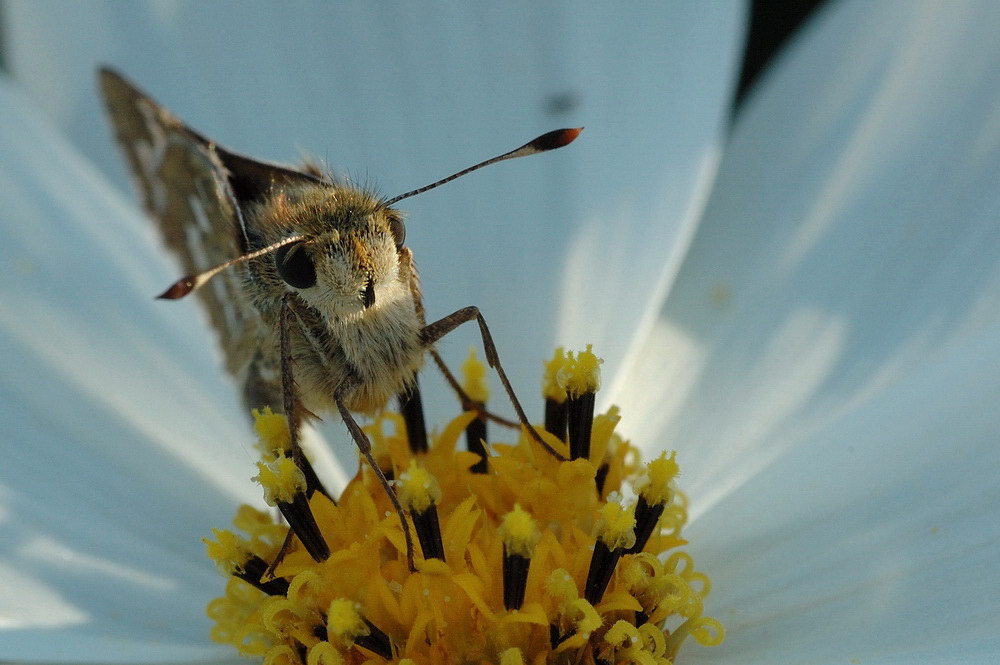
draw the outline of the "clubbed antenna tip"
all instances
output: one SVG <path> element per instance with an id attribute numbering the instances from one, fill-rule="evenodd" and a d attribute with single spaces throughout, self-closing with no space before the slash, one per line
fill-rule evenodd
<path id="1" fill-rule="evenodd" d="M 505 160 L 527 156 L 563 147 L 567 145 L 577 138 L 584 128 L 566 128 L 548 132 L 515 149 L 471 166 L 442 179 L 420 188 L 401 194 L 386 201 L 381 206 L 387 208 L 404 199 L 420 194 L 444 184 L 484 167 Z"/>

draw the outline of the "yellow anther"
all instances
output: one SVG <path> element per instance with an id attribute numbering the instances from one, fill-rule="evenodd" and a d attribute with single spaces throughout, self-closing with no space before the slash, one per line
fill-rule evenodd
<path id="1" fill-rule="evenodd" d="M 597 537 L 611 550 L 631 547 L 635 541 L 634 527 L 636 522 L 632 509 L 626 509 L 616 502 L 608 502 L 599 510 L 600 518 L 597 529 Z"/>
<path id="2" fill-rule="evenodd" d="M 567 396 L 564 387 L 560 385 L 557 377 L 562 372 L 564 367 L 571 363 L 571 356 L 564 351 L 563 347 L 558 347 L 550 360 L 545 363 L 542 385 L 542 389 L 543 397 L 561 404 L 566 400 Z"/>
<path id="3" fill-rule="evenodd" d="M 514 509 L 504 516 L 499 529 L 501 539 L 509 554 L 517 555 L 527 558 L 531 558 L 533 551 L 541 536 L 534 519 L 519 504 L 515 504 Z"/>
<path id="4" fill-rule="evenodd" d="M 489 392 L 486 378 L 487 370 L 486 366 L 478 359 L 476 352 L 475 347 L 471 347 L 467 358 L 462 365 L 462 373 L 463 377 L 462 388 L 470 398 L 482 404 L 488 402 Z"/>
<path id="5" fill-rule="evenodd" d="M 361 613 L 359 604 L 346 598 L 340 598 L 331 602 L 327 614 L 327 627 L 329 635 L 337 638 L 346 645 L 350 646 L 359 638 L 370 634 L 370 630 L 365 622 Z"/>
<path id="6" fill-rule="evenodd" d="M 242 571 L 244 565 L 251 555 L 246 540 L 228 530 L 220 529 L 212 529 L 215 540 L 203 539 L 209 558 L 213 560 L 222 574 L 229 575 Z"/>
<path id="7" fill-rule="evenodd" d="M 587 345 L 586 349 L 575 355 L 571 352 L 567 354 L 568 360 L 557 372 L 556 381 L 570 396 L 577 397 L 587 393 L 596 393 L 600 387 L 600 371 L 599 366 L 603 363 L 603 359 L 597 357 L 592 351 L 592 345 Z"/>
<path id="8" fill-rule="evenodd" d="M 670 484 L 679 473 L 679 468 L 676 462 L 676 452 L 672 452 L 668 458 L 665 452 L 656 459 L 649 462 L 644 473 L 635 484 L 635 490 L 650 505 L 657 505 L 665 503 L 670 500 L 672 492 Z"/>
<path id="9" fill-rule="evenodd" d="M 262 452 L 273 455 L 281 451 L 288 452 L 290 445 L 290 434 L 286 417 L 282 414 L 275 414 L 269 407 L 265 407 L 262 411 L 252 410 L 255 431 L 258 437 L 258 444 Z"/>
<path id="10" fill-rule="evenodd" d="M 306 480 L 304 475 L 293 460 L 280 454 L 271 462 L 257 462 L 259 474 L 252 479 L 259 483 L 264 490 L 264 498 L 267 505 L 275 506 L 279 503 L 291 503 L 297 494 L 303 493 L 306 488 Z"/>
<path id="11" fill-rule="evenodd" d="M 411 460 L 410 465 L 406 472 L 401 474 L 397 487 L 397 493 L 400 502 L 405 509 L 421 513 L 425 512 L 431 505 L 439 502 L 441 498 L 441 487 L 435 478 L 425 469 L 418 466 L 415 460 Z"/>

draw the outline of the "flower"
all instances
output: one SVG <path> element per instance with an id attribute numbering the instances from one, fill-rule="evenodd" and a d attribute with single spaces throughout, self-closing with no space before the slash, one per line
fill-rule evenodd
<path id="1" fill-rule="evenodd" d="M 514 443 L 491 444 L 487 453 L 487 423 L 468 410 L 428 439 L 420 409 L 381 413 L 367 429 L 373 454 L 340 494 L 306 479 L 316 477 L 307 458 L 294 456 L 286 418 L 267 409 L 253 412 L 261 456 L 257 478 L 269 505 L 278 508 L 289 526 L 278 524 L 272 514 L 243 505 L 232 521 L 238 532 L 216 528 L 207 550 L 227 580 L 224 593 L 208 604 L 212 638 L 247 656 L 262 656 L 265 662 L 342 663 L 375 655 L 395 662 L 450 663 L 485 662 L 510 663 L 572 661 L 671 663 L 687 638 L 712 646 L 724 639 L 724 627 L 703 612 L 711 581 L 681 549 L 687 502 L 673 484 L 679 470 L 674 456 L 661 456 L 640 467 L 638 450 L 613 431 L 621 418 L 616 407 L 594 417 L 593 404 L 599 381 L 599 359 L 588 349 L 576 354 L 558 350 L 549 365 L 559 369 L 544 380 L 543 393 L 557 388 L 563 395 L 546 400 L 546 419 L 538 442 L 524 430 Z M 463 370 L 467 381 L 485 373 L 485 365 L 471 357 Z M 637 499 L 624 502 L 625 481 L 634 487 Z M 480 385 L 478 404 L 486 405 L 488 392 Z M 385 477 L 396 478 L 394 490 L 384 483 Z"/>
<path id="2" fill-rule="evenodd" d="M 556 182 L 532 171 L 546 219 L 557 209 L 547 193 L 573 201 L 572 181 L 582 189 L 564 264 L 592 281 L 545 282 L 530 316 L 505 318 L 499 295 L 485 307 L 498 339 L 539 344 L 537 353 L 518 347 L 519 387 L 549 340 L 522 335 L 523 320 L 564 331 L 581 319 L 598 322 L 588 333 L 618 342 L 605 367 L 629 367 L 605 386 L 631 417 L 630 438 L 678 449 L 694 514 L 688 531 L 700 566 L 712 572 L 727 642 L 713 651 L 685 650 L 686 662 L 986 661 L 997 652 L 997 530 L 995 481 L 998 383 L 997 85 L 996 8 L 988 2 L 881 5 L 857 1 L 831 4 L 785 56 L 737 118 L 713 184 L 714 136 L 723 92 L 701 132 L 688 131 L 688 160 L 650 138 L 662 124 L 616 125 L 615 104 L 649 104 L 626 49 L 598 48 L 603 35 L 582 32 L 589 22 L 548 21 L 575 36 L 573 70 L 609 73 L 602 81 L 607 111 L 590 120 L 648 142 L 577 155 L 600 168 Z M 247 436 L 192 310 L 165 310 L 143 300 L 175 276 L 135 221 L 135 213 L 9 84 L 0 88 L 5 283 L 0 294 L 0 343 L 5 355 L 3 421 L 8 435 L 0 478 L 4 584 L 0 657 L 11 660 L 203 660 L 224 654 L 201 641 L 205 626 L 191 597 L 217 581 L 201 562 L 197 537 L 227 520 L 228 505 L 251 498 L 235 446 Z M 529 218 L 517 207 L 505 218 L 486 190 L 451 190 L 461 216 L 412 205 L 412 217 L 472 248 L 485 232 L 490 246 L 528 257 L 526 272 L 551 263 L 537 253 L 553 239 L 509 221 Z M 356 103 L 399 114 L 372 136 L 323 128 L 378 149 L 386 163 L 427 165 L 442 141 L 406 148 L 402 129 L 426 123 L 458 93 L 446 88 L 411 89 L 402 75 Z M 11 30 L 13 71 L 72 129 L 79 116 L 53 102 L 77 88 L 64 69 L 33 70 L 16 45 L 38 33 Z M 154 56 L 174 60 L 216 44 L 212 57 L 184 70 L 191 81 L 222 66 L 224 51 L 239 51 L 207 17 L 180 50 Z M 676 227 L 694 233 L 679 220 L 701 220 L 685 260 L 648 273 L 641 261 L 621 271 L 636 247 L 661 248 Z M 420 41 L 412 19 L 387 23 L 406 62 L 423 67 L 436 42 Z M 677 69 L 721 60 L 710 80 L 726 80 L 737 30 L 717 48 L 693 48 Z M 75 16 L 49 17 L 70 57 L 86 70 L 94 60 L 69 47 L 88 23 Z M 510 88 L 476 107 L 459 107 L 444 125 L 461 128 L 513 96 Z M 103 23 L 120 33 L 121 15 L 147 13 L 168 26 L 171 5 L 116 7 Z M 193 82 L 207 106 L 218 98 L 246 99 L 247 79 L 217 88 Z M 466 304 L 465 282 L 437 276 L 440 306 Z M 660 298 L 671 286 L 663 309 L 620 314 L 631 294 Z M 652 37 L 624 42 L 637 49 L 668 42 L 660 23 L 648 22 Z M 505 194 L 524 181 L 498 170 L 492 180 Z M 695 22 L 677 33 L 692 48 L 705 36 Z M 302 100 L 291 78 L 269 98 Z M 651 105 L 673 124 L 698 114 L 661 108 Z M 497 223 L 463 229 L 482 207 Z M 489 35 L 461 30 L 450 34 L 480 46 Z M 519 44 L 515 20 L 495 44 Z M 439 262 L 427 234 L 424 274 Z M 105 138 L 83 129 L 76 142 L 95 146 Z M 365 36 L 379 33 L 355 18 L 344 24 Z M 671 230 L 649 224 L 675 207 Z M 450 82 L 447 60 L 428 79 Z M 315 79 L 309 92 L 346 88 Z M 626 277 L 597 288 L 606 271 Z M 13 4 L 12 21 L 34 10 Z M 331 153 L 331 163 L 364 166 Z M 470 50 L 477 58 L 507 49 Z M 550 302 L 573 303 L 554 314 Z M 171 90 L 153 90 L 169 104 Z"/>

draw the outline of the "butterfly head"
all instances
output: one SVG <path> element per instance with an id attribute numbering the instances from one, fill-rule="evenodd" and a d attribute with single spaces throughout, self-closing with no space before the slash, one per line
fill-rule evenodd
<path id="1" fill-rule="evenodd" d="M 357 315 L 376 306 L 384 299 L 402 295 L 405 290 L 399 279 L 399 250 L 402 246 L 404 234 L 402 216 L 398 211 L 382 206 L 379 199 L 361 190 L 343 187 L 318 186 L 296 191 L 283 192 L 273 197 L 255 213 L 258 228 L 267 231 L 268 241 L 279 240 L 281 235 L 299 235 L 301 239 L 281 247 L 267 257 L 284 287 L 295 292 L 313 307 L 328 317 L 341 318 Z"/>

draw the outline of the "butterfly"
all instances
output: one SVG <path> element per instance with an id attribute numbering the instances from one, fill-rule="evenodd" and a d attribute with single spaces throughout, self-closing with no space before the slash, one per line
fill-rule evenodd
<path id="1" fill-rule="evenodd" d="M 106 68 L 99 70 L 100 86 L 112 125 L 144 205 L 186 274 L 159 297 L 175 300 L 195 291 L 218 335 L 226 369 L 236 379 L 248 408 L 275 407 L 289 417 L 296 462 L 307 467 L 297 443 L 298 422 L 310 414 L 337 411 L 403 517 L 385 476 L 371 456 L 371 445 L 352 414 L 371 414 L 399 396 L 411 439 L 425 442 L 416 376 L 430 353 L 466 407 L 474 406 L 432 347 L 436 341 L 466 321 L 479 323 L 487 361 L 497 372 L 521 422 L 547 452 L 561 458 L 531 427 L 503 370 L 485 319 L 477 307 L 467 307 L 427 324 L 413 252 L 406 246 L 404 218 L 394 204 L 488 165 L 565 146 L 578 136 L 582 128 L 551 131 L 520 147 L 418 189 L 390 198 L 336 179 L 314 165 L 292 167 L 250 158 L 221 146 L 193 130 L 116 71 Z"/>

